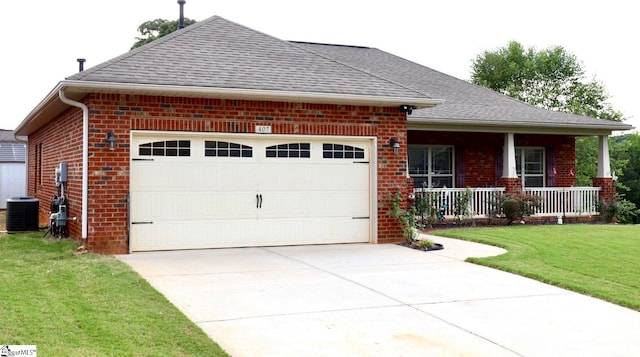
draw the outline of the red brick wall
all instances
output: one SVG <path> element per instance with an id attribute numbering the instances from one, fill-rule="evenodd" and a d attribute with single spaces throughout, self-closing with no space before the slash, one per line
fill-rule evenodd
<path id="1" fill-rule="evenodd" d="M 405 115 L 395 107 L 379 107 L 252 101 L 107 94 L 92 94 L 83 99 L 90 109 L 89 140 L 89 168 L 88 245 L 91 250 L 107 253 L 124 253 L 128 252 L 127 231 L 127 194 L 129 186 L 129 130 L 255 133 L 255 125 L 270 125 L 274 134 L 374 136 L 378 137 L 378 242 L 394 242 L 404 240 L 398 222 L 387 215 L 386 198 L 399 186 L 403 191 L 407 191 L 406 168 L 407 133 Z M 30 136 L 29 167 L 31 181 L 34 176 L 35 164 L 31 147 L 43 142 L 46 160 L 45 168 L 51 184 L 45 181 L 43 187 L 32 192 L 33 184 L 30 180 L 30 193 L 49 200 L 54 195 L 53 171 L 58 161 L 70 162 L 70 177 L 68 197 L 72 210 L 69 214 L 80 217 L 81 199 L 81 137 L 82 123 L 80 109 L 73 108 Z M 108 151 L 105 139 L 108 131 L 114 132 L 118 142 L 116 151 Z M 60 137 L 71 139 L 65 150 L 59 151 L 52 144 Z M 389 145 L 390 138 L 396 138 L 401 144 L 399 154 L 395 155 Z M 80 224 L 74 222 L 69 233 L 73 237 L 80 237 Z"/>
<path id="2" fill-rule="evenodd" d="M 81 216 L 82 180 L 82 114 L 79 110 L 69 109 L 60 115 L 57 120 L 49 123 L 35 133 L 29 136 L 28 146 L 28 195 L 38 198 L 40 202 L 39 207 L 39 219 L 41 227 L 49 224 L 50 205 L 54 196 L 60 194 L 55 184 L 55 169 L 62 161 L 67 163 L 68 182 L 64 193 L 68 200 L 68 217 L 77 217 L 79 221 L 68 221 L 68 228 L 70 236 L 81 237 L 81 226 L 79 220 Z M 40 145 L 42 149 L 41 165 L 41 175 L 37 175 L 36 153 Z"/>
<path id="3" fill-rule="evenodd" d="M 424 131 L 413 131 L 408 132 L 409 144 L 442 145 L 454 145 L 456 152 L 463 150 L 464 178 L 464 185 L 470 187 L 480 187 L 500 185 L 496 176 L 496 157 L 502 154 L 502 148 L 504 144 L 504 133 L 479 133 Z M 522 134 L 516 134 L 514 138 L 516 146 L 529 146 L 542 147 L 553 152 L 553 164 L 556 168 L 553 187 L 567 187 L 575 185 L 575 177 L 571 174 L 575 172 L 575 140 L 574 136 L 556 135 Z M 499 165 L 502 158 L 498 158 Z"/>
<path id="4" fill-rule="evenodd" d="M 553 164 L 556 168 L 556 174 L 554 178 L 555 183 L 553 187 L 568 187 L 575 186 L 575 137 L 571 136 L 555 135 L 529 135 L 515 134 L 515 146 L 534 146 L 547 148 L 552 148 L 553 152 Z"/>

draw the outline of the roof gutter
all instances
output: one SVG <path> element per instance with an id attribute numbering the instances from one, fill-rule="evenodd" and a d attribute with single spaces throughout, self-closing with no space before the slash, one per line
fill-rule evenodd
<path id="1" fill-rule="evenodd" d="M 205 97 L 246 99 L 260 100 L 295 101 L 315 103 L 350 104 L 361 104 L 386 106 L 405 105 L 411 105 L 417 108 L 426 108 L 441 104 L 445 100 L 422 97 L 396 97 L 349 94 L 291 91 L 268 90 L 237 88 L 199 87 L 158 84 L 147 84 L 67 80 L 61 82 L 61 86 L 87 92 L 128 92 L 142 94 L 194 96 Z"/>
<path id="2" fill-rule="evenodd" d="M 632 125 L 615 122 L 598 124 L 594 123 L 572 123 L 544 122 L 540 123 L 512 121 L 508 123 L 479 120 L 433 119 L 432 118 L 419 120 L 420 119 L 408 117 L 408 130 L 415 130 L 455 131 L 462 132 L 505 132 L 537 134 L 557 134 L 583 136 L 602 135 L 610 135 L 614 131 L 622 131 L 635 129 Z"/>
<path id="3" fill-rule="evenodd" d="M 311 92 L 264 90 L 237 88 L 198 87 L 188 86 L 105 82 L 65 80 L 58 83 L 54 89 L 37 105 L 17 127 L 14 132 L 20 135 L 28 135 L 36 128 L 46 123 L 47 112 L 55 110 L 61 100 L 59 93 L 62 89 L 67 97 L 73 97 L 78 100 L 88 93 L 116 93 L 163 96 L 175 96 L 209 98 L 299 102 L 306 103 L 357 105 L 384 106 L 410 106 L 416 109 L 427 108 L 442 104 L 445 100 L 422 97 L 397 97 Z"/>
<path id="4" fill-rule="evenodd" d="M 82 211 L 81 215 L 82 235 L 82 239 L 86 248 L 88 225 L 88 155 L 89 133 L 89 108 L 83 103 L 71 100 L 66 97 L 65 94 L 64 87 L 58 90 L 58 95 L 61 101 L 69 105 L 76 107 L 81 108 L 83 117 L 82 152 Z"/>

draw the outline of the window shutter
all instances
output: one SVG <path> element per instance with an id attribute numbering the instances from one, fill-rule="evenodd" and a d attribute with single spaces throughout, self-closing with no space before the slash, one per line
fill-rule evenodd
<path id="1" fill-rule="evenodd" d="M 501 148 L 500 148 L 496 150 L 495 155 L 495 181 L 494 186 L 498 186 L 499 179 L 503 176 L 503 152 Z"/>
<path id="2" fill-rule="evenodd" d="M 545 148 L 546 152 L 546 186 L 549 187 L 555 187 L 555 182 L 554 165 L 555 167 L 554 159 L 554 155 L 553 148 L 551 147 L 547 147 Z"/>
<path id="3" fill-rule="evenodd" d="M 456 172 L 455 187 L 460 188 L 465 187 L 465 183 L 464 160 L 464 148 L 460 147 L 455 147 L 455 168 Z"/>

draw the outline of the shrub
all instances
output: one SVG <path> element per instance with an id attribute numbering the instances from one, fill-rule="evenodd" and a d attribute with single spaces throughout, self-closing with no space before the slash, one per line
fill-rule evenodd
<path id="1" fill-rule="evenodd" d="M 470 204 L 473 197 L 473 193 L 468 186 L 465 190 L 456 195 L 454 205 L 454 213 L 457 221 L 460 222 L 464 219 L 468 217 L 472 217 L 472 214 Z"/>
<path id="2" fill-rule="evenodd" d="M 389 204 L 389 216 L 397 218 L 402 228 L 403 234 L 406 240 L 407 244 L 411 245 L 415 240 L 417 235 L 416 224 L 416 216 L 415 207 L 411 206 L 407 211 L 400 206 L 404 198 L 400 187 L 398 186 L 394 194 L 390 195 L 387 200 Z"/>
<path id="3" fill-rule="evenodd" d="M 414 209 L 416 215 L 420 217 L 420 226 L 423 228 L 431 225 L 438 220 L 438 213 L 440 209 L 437 204 L 438 194 L 433 192 L 425 191 L 423 190 L 422 192 L 418 192 L 415 196 L 415 200 L 413 205 Z"/>
<path id="4" fill-rule="evenodd" d="M 526 216 L 534 214 L 536 209 L 540 208 L 541 204 L 541 198 L 537 196 L 521 193 L 509 193 L 505 194 L 496 195 L 492 204 L 491 216 L 496 217 L 505 217 L 507 226 L 517 220 L 520 221 Z"/>
<path id="5" fill-rule="evenodd" d="M 638 214 L 640 214 L 640 210 L 636 207 L 635 203 L 629 201 L 624 199 L 623 195 L 617 194 L 615 198 L 612 202 L 608 203 L 602 200 L 598 204 L 598 210 L 604 222 L 609 223 L 616 221 L 619 223 L 628 224 L 632 224 L 637 218 Z"/>
<path id="6" fill-rule="evenodd" d="M 432 241 L 428 239 L 422 239 L 417 241 L 417 247 L 422 250 L 426 250 L 433 247 L 434 245 L 433 241 Z"/>

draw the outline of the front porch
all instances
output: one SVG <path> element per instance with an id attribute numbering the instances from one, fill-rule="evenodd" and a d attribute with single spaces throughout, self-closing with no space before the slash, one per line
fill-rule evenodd
<path id="1" fill-rule="evenodd" d="M 575 135 L 536 133 L 492 133 L 410 130 L 408 137 L 409 143 L 407 173 L 413 184 L 413 192 L 423 209 L 417 207 L 419 212 L 426 212 L 431 215 L 431 222 L 455 219 L 490 219 L 496 216 L 497 198 L 504 194 L 531 196 L 539 202 L 529 215 L 537 220 L 548 221 L 567 218 L 571 221 L 584 221 L 598 219 L 601 202 L 610 203 L 615 197 L 615 182 L 610 171 L 607 135 L 599 135 L 598 171 L 591 187 L 576 187 L 575 170 Z"/>
<path id="2" fill-rule="evenodd" d="M 496 187 L 494 188 L 414 188 L 414 195 L 418 200 L 423 198 L 427 206 L 425 210 L 437 220 L 466 219 L 477 219 L 490 218 L 495 210 L 496 197 L 507 192 L 506 187 Z M 522 189 L 522 193 L 540 198 L 540 207 L 536 209 L 532 217 L 578 217 L 586 218 L 599 215 L 598 207 L 600 199 L 600 187 L 538 187 Z"/>

